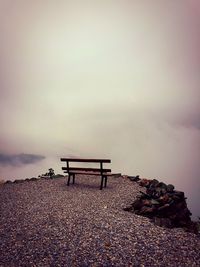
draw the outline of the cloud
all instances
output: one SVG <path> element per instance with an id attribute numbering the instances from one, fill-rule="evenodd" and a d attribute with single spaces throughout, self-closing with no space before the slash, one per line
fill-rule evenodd
<path id="1" fill-rule="evenodd" d="M 164 119 L 166 121 L 171 125 L 177 128 L 177 127 L 181 127 L 190 129 L 194 129 L 198 131 L 200 130 L 200 113 L 198 110 L 195 112 L 184 111 L 180 112 L 181 111 L 168 112 L 168 114 L 164 113 L 163 117 L 159 116 L 160 119 Z"/>
<path id="2" fill-rule="evenodd" d="M 33 164 L 44 159 L 45 159 L 45 157 L 41 155 L 29 154 L 23 154 L 25 153 L 10 155 L 2 153 L 0 153 L 0 166 L 18 166 L 30 164 Z"/>

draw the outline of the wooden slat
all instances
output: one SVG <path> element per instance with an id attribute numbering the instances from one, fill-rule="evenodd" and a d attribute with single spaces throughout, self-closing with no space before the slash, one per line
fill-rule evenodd
<path id="1" fill-rule="evenodd" d="M 95 162 L 93 163 L 98 162 L 96 163 L 100 162 L 107 163 L 111 163 L 111 160 L 109 159 L 92 159 L 76 158 L 63 158 L 59 159 L 62 161 L 75 162 Z"/>
<path id="2" fill-rule="evenodd" d="M 87 172 L 75 171 L 71 171 L 70 173 L 75 174 L 81 174 L 88 175 L 101 176 L 101 173 L 97 172 Z M 112 176 L 116 174 L 108 173 L 103 173 L 103 175 L 110 176 Z M 64 171 L 64 173 L 68 173 L 67 171 Z"/>
<path id="3" fill-rule="evenodd" d="M 81 167 L 72 167 L 66 168 L 68 167 L 62 167 L 62 170 L 67 170 L 65 171 L 69 170 L 70 172 L 73 171 L 90 171 L 97 172 L 101 173 L 101 168 L 97 168 Z M 111 169 L 103 169 L 105 168 L 102 169 L 103 173 L 106 172 L 111 172 Z"/>

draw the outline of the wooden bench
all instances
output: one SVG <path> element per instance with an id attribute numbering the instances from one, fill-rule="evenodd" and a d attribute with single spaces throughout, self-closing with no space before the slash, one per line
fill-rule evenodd
<path id="1" fill-rule="evenodd" d="M 111 175 L 111 169 L 103 168 L 103 163 L 111 163 L 111 160 L 109 159 L 95 159 L 67 158 L 62 158 L 60 159 L 62 162 L 66 162 L 66 167 L 62 167 L 62 171 L 63 169 L 64 173 L 68 173 L 68 180 L 67 184 L 69 187 L 70 183 L 70 178 L 73 177 L 73 185 L 75 182 L 75 176 L 76 174 L 95 175 L 102 177 L 101 178 L 100 190 L 102 190 L 103 186 L 106 187 L 107 183 L 107 177 Z M 87 163 L 93 163 L 100 164 L 100 167 L 98 168 L 84 167 L 70 167 L 70 162 Z"/>

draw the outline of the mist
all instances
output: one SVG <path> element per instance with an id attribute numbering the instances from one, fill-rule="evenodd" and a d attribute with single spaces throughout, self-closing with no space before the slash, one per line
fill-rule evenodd
<path id="1" fill-rule="evenodd" d="M 200 4 L 196 1 L 176 1 L 176 3 L 153 1 L 149 4 L 145 1 L 76 1 L 48 1 L 48 5 L 41 1 L 31 3 L 21 0 L 11 1 L 6 0 L 0 2 L 0 31 L 1 37 L 0 60 L 0 152 L 5 155 L 18 155 L 23 154 L 42 155 L 43 159 L 29 164 L 11 165 L 0 165 L 0 179 L 11 180 L 35 176 L 45 172 L 52 166 L 56 173 L 61 173 L 60 157 L 67 156 L 112 158 L 112 171 L 149 178 L 155 178 L 164 182 L 174 184 L 177 190 L 184 191 L 188 200 L 188 204 L 195 216 L 200 215 L 200 210 L 198 206 L 200 184 L 199 180 L 200 176 L 199 160 L 200 152 L 200 110 L 199 106 L 200 64 L 199 52 L 200 42 Z"/>

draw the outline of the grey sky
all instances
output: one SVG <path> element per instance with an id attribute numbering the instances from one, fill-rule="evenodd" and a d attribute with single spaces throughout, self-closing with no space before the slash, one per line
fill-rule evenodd
<path id="1" fill-rule="evenodd" d="M 113 162 L 112 167 L 114 171 L 156 178 L 173 183 L 197 198 L 197 192 L 200 188 L 199 178 L 200 174 L 199 167 L 200 136 L 199 127 L 200 110 L 199 106 L 200 64 L 199 52 L 200 42 L 200 6 L 198 1 L 82 1 L 32 1 L 18 0 L 14 1 L 2 0 L 0 4 L 0 88 L 1 92 L 0 105 L 0 152 L 12 155 L 23 153 L 45 155 L 46 159 L 31 167 L 15 168 L 1 167 L 0 175 L 4 178 L 38 175 L 51 166 L 60 172 L 59 156 L 70 155 L 100 157 L 110 157 Z"/>

